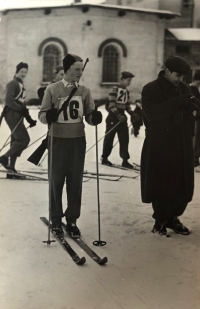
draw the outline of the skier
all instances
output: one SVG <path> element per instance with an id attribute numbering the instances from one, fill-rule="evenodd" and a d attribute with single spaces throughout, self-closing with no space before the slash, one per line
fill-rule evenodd
<path id="1" fill-rule="evenodd" d="M 189 229 L 181 223 L 178 217 L 184 213 L 188 203 L 192 200 L 194 185 L 193 151 L 192 136 L 190 124 L 190 120 L 193 116 L 193 112 L 198 110 L 196 103 L 199 103 L 192 96 L 188 85 L 182 82 L 184 74 L 188 73 L 190 69 L 189 63 L 185 59 L 175 56 L 167 59 L 165 63 L 165 69 L 160 72 L 157 79 L 145 85 L 142 91 L 142 96 L 143 118 L 146 129 L 146 137 L 144 141 L 141 158 L 141 189 L 142 201 L 145 203 L 152 203 L 153 211 L 153 217 L 155 221 L 153 232 L 158 232 L 166 235 L 168 227 L 178 234 L 187 235 L 190 233 Z"/>
<path id="2" fill-rule="evenodd" d="M 76 224 L 77 219 L 80 217 L 83 173 L 84 165 L 86 144 L 83 117 L 84 116 L 88 124 L 93 125 L 98 125 L 102 120 L 102 115 L 100 111 L 95 111 L 95 106 L 89 89 L 82 85 L 78 85 L 83 69 L 83 61 L 79 56 L 71 54 L 67 54 L 63 60 L 64 74 L 64 78 L 61 80 L 48 86 L 45 92 L 41 107 L 39 114 L 39 119 L 42 123 L 51 125 L 53 122 L 53 140 L 51 192 L 51 203 L 52 207 L 51 212 L 52 232 L 56 235 L 63 236 L 63 230 L 61 225 L 62 217 L 65 216 L 67 224 L 66 228 L 70 236 L 75 238 L 80 237 L 80 231 Z M 76 85 L 78 88 L 70 102 L 68 108 L 58 115 L 58 111 L 62 106 Z M 66 178 L 66 186 L 68 205 L 66 210 L 63 215 L 62 200 L 62 192 L 65 180 Z M 56 104 L 52 109 L 52 103 Z"/>
<path id="3" fill-rule="evenodd" d="M 15 166 L 17 158 L 21 155 L 22 151 L 28 146 L 30 140 L 29 135 L 25 126 L 23 122 L 24 117 L 30 125 L 30 127 L 34 127 L 37 121 L 33 120 L 29 114 L 29 110 L 26 108 L 25 101 L 26 94 L 23 82 L 27 74 L 28 70 L 28 64 L 21 62 L 16 66 L 16 72 L 13 80 L 7 84 L 6 91 L 5 106 L 3 111 L 3 115 L 11 131 L 14 131 L 11 136 L 11 145 L 9 150 L 5 154 L 0 157 L 0 162 L 6 169 L 11 171 L 17 173 Z M 20 178 L 20 176 L 15 175 L 11 173 L 7 173 L 7 178 Z"/>
<path id="4" fill-rule="evenodd" d="M 140 118 L 137 121 L 133 122 L 133 127 L 131 131 L 131 134 L 135 134 L 134 135 L 136 138 L 139 134 L 140 127 L 143 125 L 142 114 L 142 107 L 141 100 L 137 99 L 135 102 L 136 104 L 136 108 L 134 109 L 134 113 L 139 115 Z"/>
<path id="5" fill-rule="evenodd" d="M 116 133 L 118 134 L 120 150 L 120 157 L 123 159 L 122 166 L 133 170 L 133 166 L 127 161 L 130 157 L 128 150 L 129 139 L 129 135 L 127 122 L 127 118 L 124 112 L 127 111 L 131 116 L 131 121 L 132 123 L 139 118 L 138 117 L 131 108 L 130 105 L 129 90 L 128 92 L 127 87 L 131 84 L 132 78 L 135 76 L 129 72 L 121 72 L 121 78 L 120 82 L 118 86 L 114 86 L 109 95 L 109 102 L 108 109 L 109 113 L 106 119 L 106 133 L 110 131 L 119 121 L 121 123 L 107 135 L 105 136 L 103 145 L 102 160 L 102 164 L 112 166 L 112 163 L 108 159 L 108 158 L 112 151 L 114 138 Z"/>
<path id="6" fill-rule="evenodd" d="M 55 77 L 52 81 L 51 83 L 53 83 L 57 82 L 63 78 L 64 74 L 63 66 L 57 66 L 55 69 Z M 40 101 L 40 105 L 42 102 L 42 98 L 43 100 L 44 93 L 46 89 L 46 87 L 41 87 L 39 88 L 37 93 Z"/>

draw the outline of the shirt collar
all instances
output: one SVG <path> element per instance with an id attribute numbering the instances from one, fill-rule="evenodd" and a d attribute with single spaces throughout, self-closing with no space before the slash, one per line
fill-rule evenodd
<path id="1" fill-rule="evenodd" d="M 63 77 L 62 81 L 64 85 L 64 87 L 70 88 L 71 87 L 76 86 L 77 89 L 79 85 L 78 82 L 70 83 L 71 82 L 67 82 Z"/>

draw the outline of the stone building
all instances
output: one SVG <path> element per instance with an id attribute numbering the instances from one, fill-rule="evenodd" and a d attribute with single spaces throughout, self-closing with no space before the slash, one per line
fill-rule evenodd
<path id="1" fill-rule="evenodd" d="M 166 21 L 165 42 L 164 55 L 164 59 L 171 55 L 178 55 L 183 57 L 187 59 L 190 64 L 192 69 L 186 80 L 189 84 L 195 72 L 200 72 L 200 0 L 170 0 L 166 2 L 169 4 L 173 1 L 173 5 L 179 3 L 179 9 L 178 6 L 176 11 L 180 13 L 180 18 L 175 19 Z"/>
<path id="2" fill-rule="evenodd" d="M 37 98 L 37 89 L 42 85 L 46 85 L 52 80 L 54 67 L 62 63 L 62 59 L 67 52 L 78 54 L 84 59 L 90 58 L 81 81 L 90 88 L 95 99 L 100 99 L 108 96 L 109 88 L 118 82 L 121 71 L 128 70 L 134 73 L 135 77 L 130 88 L 131 97 L 132 101 L 139 97 L 143 85 L 156 77 L 163 64 L 165 21 L 179 15 L 167 10 L 160 10 L 157 0 L 142 0 L 143 6 L 135 6 L 136 1 L 126 1 L 125 5 L 113 3 L 111 0 L 99 5 L 76 3 L 70 5 L 55 7 L 12 9 L 1 11 L 0 36 L 0 55 L 1 77 L 0 85 L 1 99 L 3 98 L 7 82 L 13 78 L 16 65 L 21 61 L 29 63 L 29 72 L 26 79 L 27 99 Z"/>

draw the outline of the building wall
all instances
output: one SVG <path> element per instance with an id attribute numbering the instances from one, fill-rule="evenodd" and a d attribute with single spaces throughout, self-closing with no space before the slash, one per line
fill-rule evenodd
<path id="1" fill-rule="evenodd" d="M 119 5 L 136 7 L 140 8 L 157 9 L 159 8 L 159 0 L 107 0 L 106 3 L 106 4 Z"/>
<path id="2" fill-rule="evenodd" d="M 181 13 L 182 4 L 182 0 L 159 0 L 159 9 L 162 10 L 168 10 L 174 12 Z"/>
<path id="3" fill-rule="evenodd" d="M 90 58 L 82 78 L 82 82 L 91 89 L 94 98 L 99 99 L 108 96 L 108 92 L 110 88 L 101 85 L 102 79 L 102 58 L 97 56 L 100 44 L 106 40 L 114 38 L 119 40 L 126 46 L 127 52 L 127 57 L 122 57 L 121 62 L 121 71 L 128 70 L 134 73 L 135 77 L 130 88 L 131 95 L 131 99 L 134 100 L 139 97 L 143 85 L 155 78 L 162 65 L 163 59 L 164 20 L 154 15 L 127 12 L 124 17 L 118 17 L 116 10 L 112 10 L 92 8 L 86 13 L 82 12 L 81 8 L 73 8 L 57 8 L 52 10 L 51 14 L 45 16 L 43 9 L 31 10 L 9 11 L 7 15 L 2 15 L 0 42 L 0 56 L 1 72 L 5 72 L 4 77 L 0 82 L 0 90 L 2 94 L 8 81 L 12 79 L 15 72 L 15 67 L 21 61 L 29 63 L 29 71 L 25 83 L 27 91 L 27 99 L 37 98 L 37 90 L 41 85 L 42 80 L 43 62 L 42 56 L 38 56 L 38 49 L 41 43 L 48 38 L 53 37 L 61 39 L 66 45 L 69 52 L 80 55 L 83 59 Z M 87 26 L 87 20 L 91 20 L 91 25 Z"/>

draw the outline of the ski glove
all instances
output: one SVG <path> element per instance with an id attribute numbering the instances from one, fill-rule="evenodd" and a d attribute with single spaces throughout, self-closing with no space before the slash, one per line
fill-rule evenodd
<path id="1" fill-rule="evenodd" d="M 101 123 L 102 121 L 102 113 L 99 111 L 93 111 L 92 114 L 92 120 L 91 118 L 93 125 L 97 125 Z"/>
<path id="2" fill-rule="evenodd" d="M 25 118 L 30 125 L 30 128 L 36 126 L 37 121 L 32 119 L 30 115 L 28 113 L 28 117 L 27 115 Z"/>
<path id="3" fill-rule="evenodd" d="M 124 122 L 128 120 L 127 119 L 126 115 L 119 114 L 117 117 L 120 122 Z"/>
<path id="4" fill-rule="evenodd" d="M 169 100 L 172 104 L 172 108 L 175 110 L 176 110 L 182 107 L 187 107 L 192 103 L 193 99 L 193 98 L 192 94 L 187 94 L 185 95 L 179 96 Z"/>
<path id="5" fill-rule="evenodd" d="M 29 110 L 27 108 L 23 108 L 25 109 L 21 109 L 23 110 L 20 112 L 23 117 L 25 117 L 25 118 L 30 125 L 30 127 L 34 127 L 36 125 L 37 121 L 33 120 L 29 114 Z"/>
<path id="6" fill-rule="evenodd" d="M 58 109 L 56 108 L 52 108 L 46 111 L 46 119 L 48 124 L 51 125 L 51 123 L 53 123 L 57 121 L 58 115 Z"/>

